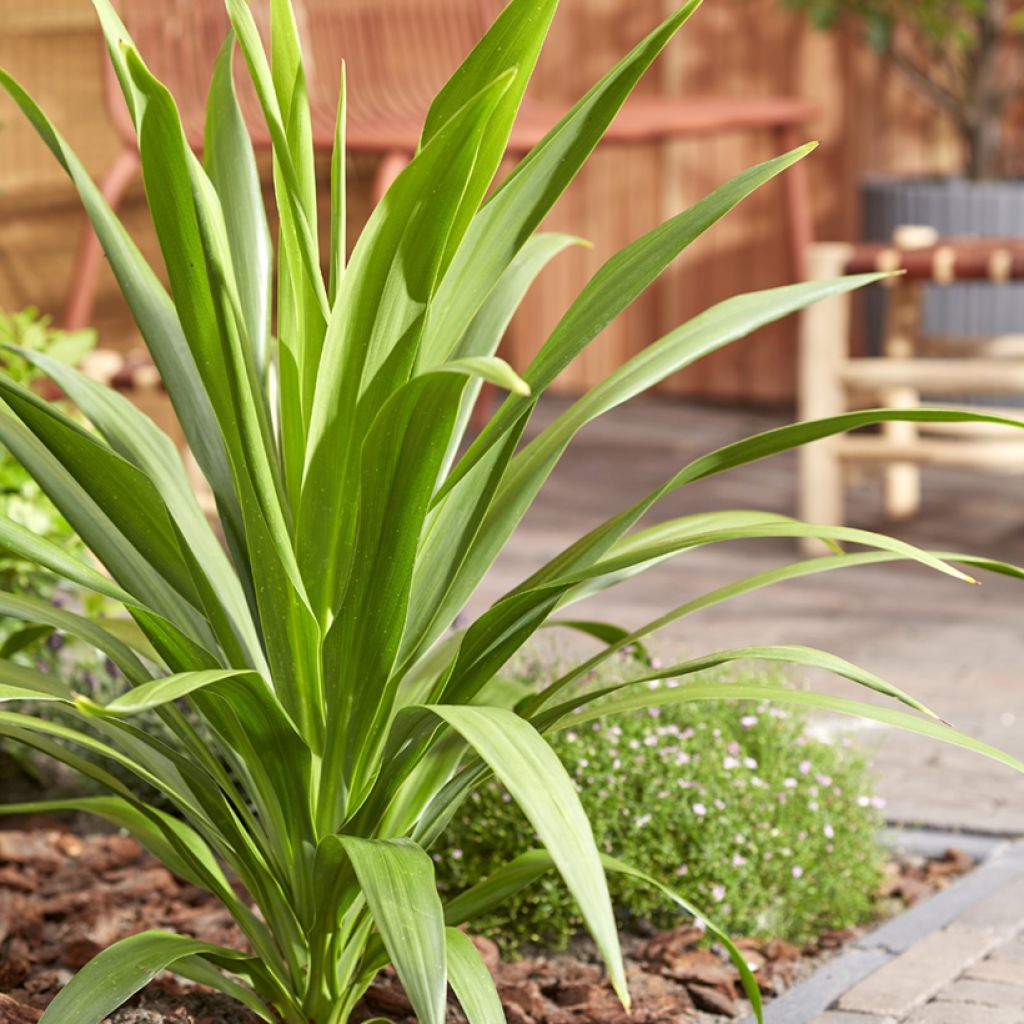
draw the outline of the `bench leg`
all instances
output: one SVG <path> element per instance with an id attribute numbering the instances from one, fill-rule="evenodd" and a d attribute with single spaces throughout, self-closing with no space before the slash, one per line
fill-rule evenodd
<path id="1" fill-rule="evenodd" d="M 799 412 L 801 420 L 812 420 L 842 414 L 846 405 L 840 373 L 847 354 L 850 318 L 850 299 L 848 295 L 838 295 L 817 303 L 801 312 L 799 332 Z M 799 518 L 812 523 L 839 525 L 843 523 L 843 469 L 837 446 L 838 438 L 825 438 L 799 448 Z M 843 274 L 851 246 L 837 243 L 819 243 L 810 247 L 807 258 L 809 274 L 814 279 L 832 278 Z M 828 549 L 823 542 L 809 538 L 801 541 L 801 550 L 810 555 L 826 553 Z"/>

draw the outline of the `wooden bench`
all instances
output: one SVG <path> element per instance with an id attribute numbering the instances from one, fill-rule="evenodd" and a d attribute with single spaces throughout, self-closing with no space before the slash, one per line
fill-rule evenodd
<path id="1" fill-rule="evenodd" d="M 950 405 L 949 397 L 1024 395 L 1024 333 L 994 337 L 924 337 L 920 329 L 925 286 L 967 281 L 991 282 L 994 287 L 1011 280 L 1024 280 L 1024 241 L 1012 239 L 939 238 L 931 228 L 906 227 L 895 233 L 893 244 L 817 243 L 810 248 L 807 261 L 809 277 L 819 279 L 872 271 L 903 271 L 885 282 L 886 303 L 880 356 L 852 357 L 849 344 L 851 295 L 837 296 L 804 311 L 800 325 L 799 410 L 801 419 L 818 419 L 865 407 L 902 407 Z M 799 515 L 810 522 L 841 524 L 844 519 L 844 488 L 850 471 L 866 467 L 882 470 L 886 514 L 896 520 L 914 515 L 920 507 L 920 466 L 939 465 L 1024 474 L 1024 432 L 995 424 L 894 422 L 882 425 L 876 433 L 859 433 L 823 439 L 800 450 Z M 983 407 L 987 410 L 1024 420 L 1024 409 Z"/>

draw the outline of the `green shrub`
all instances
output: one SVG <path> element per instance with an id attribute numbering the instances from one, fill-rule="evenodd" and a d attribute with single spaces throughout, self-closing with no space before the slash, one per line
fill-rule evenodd
<path id="1" fill-rule="evenodd" d="M 94 346 L 95 336 L 93 331 L 67 332 L 53 328 L 49 317 L 41 315 L 34 307 L 10 314 L 0 309 L 0 368 L 5 376 L 29 389 L 48 379 L 43 371 L 12 350 L 10 346 L 33 352 L 39 352 L 68 365 L 77 365 Z M 0 443 L 0 514 L 77 557 L 85 554 L 84 544 L 25 468 L 4 446 Z M 53 573 L 14 551 L 0 546 L 0 590 L 49 598 L 53 593 L 58 580 Z M 4 639 L 12 624 L 0 621 L 0 639 Z"/>
<path id="2" fill-rule="evenodd" d="M 871 895 L 881 878 L 883 855 L 876 836 L 882 820 L 863 753 L 810 732 L 805 714 L 758 703 L 734 702 L 648 709 L 559 734 L 552 745 L 574 779 L 602 850 L 671 885 L 684 883 L 695 902 L 710 909 L 733 933 L 805 942 L 826 929 L 862 924 L 872 913 Z M 452 895 L 474 884 L 495 861 L 507 861 L 535 842 L 525 818 L 501 785 L 491 779 L 470 797 L 434 857 L 441 890 Z M 476 926 L 509 950 L 530 942 L 561 946 L 584 926 L 570 895 L 556 877 L 545 876 L 478 921 Z M 628 877 L 611 876 L 611 893 L 620 913 L 637 922 L 667 929 L 679 920 L 658 893 Z M 781 682 L 777 679 L 738 669 L 706 673 L 703 682 Z M 631 661 L 599 682 L 609 685 L 637 666 Z"/>
<path id="3" fill-rule="evenodd" d="M 0 657 L 10 658 L 17 664 L 59 674 L 77 691 L 101 700 L 111 699 L 122 686 L 116 670 L 96 648 L 51 628 L 0 616 Z M 41 354 L 69 366 L 77 366 L 95 346 L 95 332 L 87 330 L 69 332 L 52 327 L 51 318 L 31 307 L 15 312 L 0 311 L 0 371 L 11 380 L 32 390 L 49 380 L 46 374 L 16 350 Z M 26 529 L 76 559 L 88 560 L 85 544 L 33 478 L 7 448 L 0 444 L 0 517 Z M 68 607 L 97 616 L 113 610 L 112 603 L 103 596 L 61 580 L 55 573 L 0 543 L 0 591 L 42 599 L 60 607 Z M 0 750 L 14 757 L 19 766 L 35 775 L 38 768 L 26 748 L 0 739 Z M 34 711 L 45 715 L 52 707 L 57 717 L 67 715 L 55 706 L 38 705 Z"/>

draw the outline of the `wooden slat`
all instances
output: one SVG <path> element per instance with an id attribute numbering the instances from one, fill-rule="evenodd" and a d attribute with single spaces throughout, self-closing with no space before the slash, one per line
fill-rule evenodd
<path id="1" fill-rule="evenodd" d="M 1024 442 L 990 440 L 964 443 L 953 440 L 921 438 L 911 444 L 895 445 L 882 438 L 851 436 L 839 440 L 835 448 L 836 453 L 846 462 L 886 463 L 908 461 L 923 465 L 939 465 L 1002 472 L 1024 472 Z"/>
<path id="2" fill-rule="evenodd" d="M 863 391 L 876 391 L 909 386 L 921 392 L 951 394 L 1019 393 L 1024 391 L 1024 361 L 953 359 L 926 359 L 867 358 L 851 360 L 841 369 L 841 378 L 851 388 Z"/>

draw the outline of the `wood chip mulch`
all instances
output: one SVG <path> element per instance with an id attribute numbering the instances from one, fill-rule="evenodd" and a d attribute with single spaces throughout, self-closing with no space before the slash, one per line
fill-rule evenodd
<path id="1" fill-rule="evenodd" d="M 244 949 L 244 941 L 228 914 L 208 894 L 174 877 L 129 837 L 117 834 L 75 834 L 52 821 L 26 831 L 0 831 L 0 1024 L 35 1024 L 49 1001 L 81 966 L 104 947 L 122 937 L 150 928 L 170 930 L 221 945 Z M 502 962 L 496 946 L 485 939 L 474 939 L 496 979 L 509 1024 L 674 1024 L 734 1019 L 747 1011 L 736 971 L 719 950 L 703 948 L 699 929 L 682 927 L 647 938 L 623 938 L 634 1008 L 627 1016 L 610 990 L 591 944 L 579 941 L 565 954 Z M 168 976 L 161 976 L 128 1007 L 111 1015 L 110 1024 L 256 1024 L 253 1018 L 228 999 L 198 988 L 184 988 Z M 768 998 L 796 983 L 861 932 L 826 932 L 813 947 L 801 949 L 781 941 L 739 940 L 739 944 Z M 953 849 L 937 860 L 905 858 L 892 863 L 881 897 L 900 905 L 913 903 L 971 868 L 970 857 Z M 392 971 L 381 973 L 357 1011 L 356 1020 L 382 1016 L 397 1021 L 411 1021 L 411 1008 Z M 465 1024 L 460 1009 L 449 1007 L 449 1024 Z"/>

